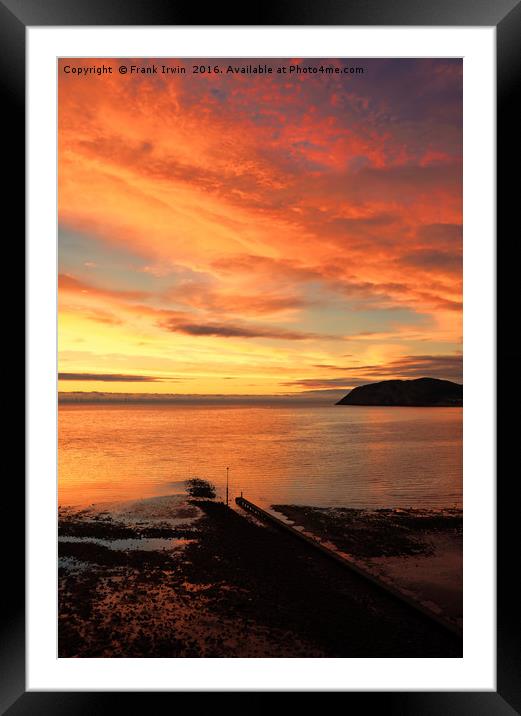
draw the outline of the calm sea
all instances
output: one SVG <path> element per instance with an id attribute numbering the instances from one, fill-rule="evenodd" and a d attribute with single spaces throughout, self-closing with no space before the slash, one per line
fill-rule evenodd
<path id="1" fill-rule="evenodd" d="M 394 408 L 347 406 L 294 407 L 138 406 L 79 406 L 61 405 L 59 412 L 59 505 L 78 505 L 155 496 L 183 492 L 183 481 L 192 476 L 212 480 L 223 497 L 228 465 L 231 498 L 243 491 L 244 496 L 264 504 L 287 503 L 327 506 L 380 507 L 462 507 L 462 408 Z"/>

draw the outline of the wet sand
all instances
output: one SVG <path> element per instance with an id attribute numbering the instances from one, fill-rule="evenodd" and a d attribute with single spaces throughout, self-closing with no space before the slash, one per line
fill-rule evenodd
<path id="1" fill-rule="evenodd" d="M 93 507 L 86 510 L 60 509 L 59 523 L 59 657 L 461 657 L 462 641 L 320 554 L 273 528 L 258 524 L 214 501 L 189 499 L 180 495 Z"/>

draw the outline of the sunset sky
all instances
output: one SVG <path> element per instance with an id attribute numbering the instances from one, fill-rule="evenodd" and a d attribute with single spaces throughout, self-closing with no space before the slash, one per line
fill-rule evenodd
<path id="1" fill-rule="evenodd" d="M 269 60 L 268 65 L 363 67 L 361 74 L 191 74 L 193 64 L 254 65 L 266 60 L 73 60 L 59 62 L 59 391 L 200 394 L 276 394 L 328 390 L 344 392 L 356 385 L 390 378 L 439 377 L 461 382 L 462 296 L 462 60 Z M 119 74 L 122 65 L 186 67 L 187 74 Z M 63 71 L 65 67 L 113 67 L 113 74 L 81 76 Z"/>

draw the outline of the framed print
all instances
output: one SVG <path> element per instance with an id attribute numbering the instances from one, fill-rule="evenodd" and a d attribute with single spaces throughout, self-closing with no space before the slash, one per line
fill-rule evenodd
<path id="1" fill-rule="evenodd" d="M 12 600 L 2 637 L 3 710 L 10 714 L 108 710 L 115 699 L 175 691 L 342 691 L 353 705 L 369 701 L 394 713 L 513 713 L 520 708 L 509 555 L 514 521 L 508 483 L 496 485 L 495 222 L 496 131 L 500 172 L 514 162 L 512 123 L 521 11 L 514 1 L 486 9 L 444 3 L 433 6 L 316 8 L 310 4 L 232 20 L 220 8 L 195 25 L 192 11 L 158 3 L 113 5 L 2 3 L 6 118 L 18 158 L 10 164 L 12 201 L 22 203 L 22 146 L 27 147 L 26 200 L 28 332 L 27 373 L 26 592 L 21 514 L 13 532 Z M 511 185 L 500 179 L 497 206 L 502 222 L 514 205 Z M 514 282 L 509 275 L 498 287 L 500 314 L 506 323 Z M 497 434 L 504 449 L 514 444 L 511 422 Z M 513 362 L 512 348 L 505 342 L 497 357 Z M 9 503 L 23 505 L 18 483 Z"/>

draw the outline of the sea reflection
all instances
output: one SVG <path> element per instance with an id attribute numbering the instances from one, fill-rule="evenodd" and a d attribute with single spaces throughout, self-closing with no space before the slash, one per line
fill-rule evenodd
<path id="1" fill-rule="evenodd" d="M 285 503 L 357 507 L 406 506 L 454 507 L 462 504 L 462 408 L 392 408 L 333 406 L 329 407 L 101 406 L 62 406 L 59 410 L 59 501 L 61 505 L 81 505 L 105 501 L 134 499 L 183 492 L 186 478 L 198 476 L 214 482 L 221 497 L 225 491 L 226 466 L 230 466 L 230 494 L 232 498 L 241 492 L 262 503 Z"/>

